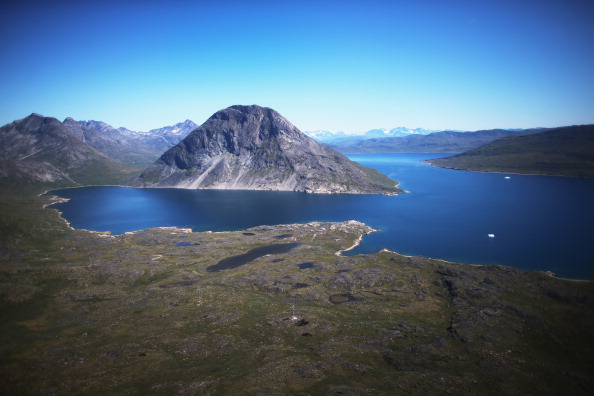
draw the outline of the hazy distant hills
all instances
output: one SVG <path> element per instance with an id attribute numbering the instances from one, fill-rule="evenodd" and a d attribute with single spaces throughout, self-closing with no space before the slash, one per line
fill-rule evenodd
<path id="1" fill-rule="evenodd" d="M 122 182 L 131 176 L 137 168 L 122 163 L 108 157 L 75 136 L 58 119 L 33 114 L 23 119 L 15 121 L 0 128 L 0 174 L 3 183 L 35 183 L 65 185 L 95 183 L 113 183 Z"/>
<path id="2" fill-rule="evenodd" d="M 462 152 L 472 149 L 501 138 L 509 136 L 515 136 L 540 132 L 544 129 L 517 130 L 496 129 L 492 130 L 482 130 L 474 132 L 445 131 L 426 134 L 410 134 L 400 137 L 393 137 L 375 138 L 363 140 L 359 139 L 349 139 L 327 143 L 334 149 L 346 154 L 379 153 L 417 153 Z"/>
<path id="3" fill-rule="evenodd" d="M 431 165 L 449 168 L 476 171 L 570 176 L 585 177 L 594 177 L 594 125 L 584 125 L 551 129 L 535 134 L 507 137 L 457 155 L 428 161 Z"/>
<path id="4" fill-rule="evenodd" d="M 311 131 L 305 131 L 304 133 L 309 136 L 322 143 L 329 144 L 344 141 L 355 142 L 369 139 L 391 137 L 400 137 L 412 135 L 425 135 L 439 131 L 435 130 L 429 130 L 421 128 L 414 128 L 398 127 L 389 130 L 384 128 L 370 130 L 363 133 L 352 134 L 348 134 L 344 132 L 332 132 L 323 130 Z"/>
<path id="5" fill-rule="evenodd" d="M 178 144 L 166 152 L 151 166 L 144 171 L 132 184 L 136 186 L 225 189 L 276 190 L 327 193 L 394 193 L 399 191 L 395 186 L 396 182 L 376 171 L 349 160 L 343 155 L 305 135 L 277 112 L 269 108 L 253 106 L 232 106 L 216 113 Z"/>
<path id="6" fill-rule="evenodd" d="M 174 125 L 152 130 L 148 132 L 139 132 L 131 131 L 125 128 L 115 128 L 103 122 L 97 121 L 76 121 L 68 117 L 63 123 L 73 135 L 109 157 L 128 164 L 145 167 L 153 163 L 165 151 L 178 143 L 197 127 L 195 123 L 189 120 Z"/>

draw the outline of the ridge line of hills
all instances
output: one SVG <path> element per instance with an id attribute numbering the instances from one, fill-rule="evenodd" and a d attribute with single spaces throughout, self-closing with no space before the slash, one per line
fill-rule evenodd
<path id="1" fill-rule="evenodd" d="M 185 137 L 196 125 L 191 120 L 147 132 L 138 132 L 130 131 L 125 128 L 116 128 L 99 121 L 76 121 L 69 117 L 62 122 L 55 118 L 33 113 L 27 117 L 0 127 L 0 184 L 5 185 L 45 185 L 54 187 L 95 184 L 120 184 L 130 179 L 151 163 L 169 147 Z"/>
<path id="2" fill-rule="evenodd" d="M 327 143 L 333 148 L 346 154 L 398 153 L 444 153 L 461 152 L 475 148 L 501 138 L 509 136 L 518 136 L 543 132 L 550 129 L 546 128 L 537 128 L 524 130 L 494 129 L 469 132 L 455 131 L 438 131 L 428 134 L 411 134 L 399 137 L 382 137 L 366 139 L 348 139 Z"/>
<path id="3" fill-rule="evenodd" d="M 461 170 L 506 173 L 550 175 L 594 178 L 594 125 L 580 125 L 550 129 L 534 134 L 505 137 L 453 156 L 424 161 L 434 166 Z"/>
<path id="4" fill-rule="evenodd" d="M 69 117 L 62 121 L 34 113 L 23 119 L 17 120 L 0 128 L 0 185 L 41 184 L 53 188 L 65 186 L 96 184 L 122 184 L 140 174 L 142 170 L 153 165 L 165 152 L 179 143 L 199 126 L 189 120 L 174 125 L 143 132 L 135 132 L 122 127 L 115 128 L 101 121 L 77 121 Z M 501 162 L 493 161 L 493 151 L 499 147 L 507 153 L 507 162 L 525 163 L 522 153 L 526 156 L 529 150 L 523 149 L 513 157 L 509 157 L 509 148 L 501 148 L 500 143 L 490 148 L 488 162 L 478 154 L 487 155 L 485 150 L 471 152 L 475 162 L 483 162 L 479 165 L 468 165 L 468 157 L 456 156 L 457 163 L 435 160 L 433 164 L 457 169 L 586 176 L 593 178 L 588 153 L 594 152 L 594 148 L 579 151 L 579 147 L 591 147 L 587 141 L 588 132 L 573 143 L 568 135 L 574 129 L 591 130 L 592 125 L 557 128 L 539 128 L 528 130 L 510 130 L 498 129 L 469 132 L 444 131 L 422 134 L 424 130 L 413 130 L 421 133 L 398 137 L 386 137 L 352 141 L 342 140 L 327 145 L 344 154 L 427 152 L 462 153 L 495 142 L 507 142 L 506 138 L 525 138 L 536 135 L 530 156 L 535 157 L 534 149 L 547 148 L 533 165 L 531 170 L 518 165 L 506 168 Z M 566 130 L 562 146 L 565 151 L 550 158 L 541 157 L 552 153 L 552 147 L 559 143 L 558 139 L 547 143 L 543 133 L 560 130 Z M 567 171 L 568 167 L 583 168 L 579 172 Z M 570 160 L 573 152 L 579 153 Z M 465 158 L 466 163 L 461 163 L 461 158 Z M 387 130 L 376 130 L 383 134 Z M 575 160 L 584 162 L 576 165 Z"/>

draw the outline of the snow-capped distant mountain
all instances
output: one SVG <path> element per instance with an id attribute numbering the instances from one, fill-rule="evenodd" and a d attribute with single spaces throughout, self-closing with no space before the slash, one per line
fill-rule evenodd
<path id="1" fill-rule="evenodd" d="M 164 152 L 181 141 L 191 132 L 198 126 L 189 120 L 173 125 L 147 131 L 132 131 L 123 127 L 115 128 L 110 125 L 100 121 L 77 121 L 69 117 L 63 123 L 70 133 L 112 159 L 138 166 L 148 166 Z"/>
<path id="2" fill-rule="evenodd" d="M 342 132 L 333 132 L 322 130 L 319 130 L 315 131 L 309 131 L 303 132 L 307 135 L 319 141 L 331 141 L 342 138 L 348 137 L 352 136 Z"/>
<path id="3" fill-rule="evenodd" d="M 431 130 L 420 128 L 414 128 L 414 129 L 403 127 L 398 127 L 391 129 L 382 128 L 378 129 L 374 129 L 364 132 L 347 133 L 343 132 L 333 132 L 321 130 L 315 131 L 306 131 L 305 134 L 323 143 L 336 142 L 344 140 L 364 140 L 382 137 L 401 137 L 415 134 L 418 135 L 426 135 L 431 133 L 438 132 L 438 130 Z"/>
<path id="4" fill-rule="evenodd" d="M 167 126 L 160 128 L 151 130 L 147 133 L 153 136 L 158 136 L 164 139 L 169 143 L 173 145 L 178 143 L 182 140 L 191 132 L 199 126 L 189 119 L 171 126 Z"/>
<path id="5" fill-rule="evenodd" d="M 420 128 L 414 128 L 414 129 L 403 127 L 398 127 L 390 130 L 388 136 L 398 137 L 412 135 L 425 135 L 429 134 L 440 131 L 438 130 L 431 130 Z"/>

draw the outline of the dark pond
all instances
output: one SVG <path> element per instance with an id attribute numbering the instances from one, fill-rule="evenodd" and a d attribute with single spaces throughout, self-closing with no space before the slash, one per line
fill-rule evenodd
<path id="1" fill-rule="evenodd" d="M 175 246 L 181 246 L 179 247 L 188 246 L 195 246 L 199 245 L 197 243 L 187 242 L 179 242 L 178 244 L 177 242 Z"/>
<path id="2" fill-rule="evenodd" d="M 349 302 L 360 301 L 352 295 L 348 293 L 343 293 L 345 294 L 336 294 L 332 295 L 329 297 L 329 301 L 334 304 L 340 304 Z"/>
<path id="3" fill-rule="evenodd" d="M 314 264 L 313 262 L 307 262 L 305 263 L 300 264 L 297 266 L 301 269 L 306 269 L 311 268 L 315 265 Z"/>
<path id="4" fill-rule="evenodd" d="M 254 248 L 243 254 L 233 256 L 223 259 L 214 265 L 207 267 L 207 272 L 216 272 L 218 271 L 236 268 L 252 261 L 260 257 L 270 254 L 279 254 L 286 253 L 301 244 L 299 243 L 288 243 L 286 244 L 275 244 Z"/>

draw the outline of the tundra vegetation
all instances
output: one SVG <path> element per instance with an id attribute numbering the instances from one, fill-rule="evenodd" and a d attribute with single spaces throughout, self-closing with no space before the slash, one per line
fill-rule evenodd
<path id="1" fill-rule="evenodd" d="M 541 272 L 529 272 L 501 266 L 472 266 L 419 257 L 408 257 L 387 251 L 367 255 L 347 256 L 339 254 L 373 229 L 356 222 L 262 226 L 234 232 L 201 232 L 172 228 L 149 229 L 118 236 L 70 229 L 52 208 L 43 208 L 55 199 L 36 190 L 3 189 L 0 195 L 1 240 L 0 273 L 0 388 L 5 395 L 94 394 L 381 394 L 592 394 L 594 390 L 594 287 L 592 282 L 562 280 Z M 244 263 L 222 271 L 212 267 L 233 257 L 247 258 Z M 264 246 L 286 246 L 267 255 Z"/>

